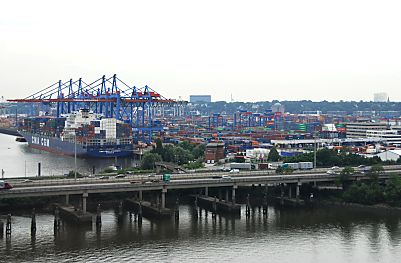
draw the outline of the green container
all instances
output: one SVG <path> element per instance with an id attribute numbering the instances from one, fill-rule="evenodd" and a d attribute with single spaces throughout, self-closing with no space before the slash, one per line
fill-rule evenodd
<path id="1" fill-rule="evenodd" d="M 163 181 L 165 182 L 169 182 L 171 177 L 171 174 L 164 174 L 162 178 Z"/>

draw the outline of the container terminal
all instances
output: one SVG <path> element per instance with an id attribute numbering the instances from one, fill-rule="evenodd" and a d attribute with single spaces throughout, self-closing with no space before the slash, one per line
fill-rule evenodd
<path id="1" fill-rule="evenodd" d="M 219 112 L 202 115 L 196 105 L 163 97 L 159 93 L 147 86 L 140 88 L 128 85 L 115 75 L 109 78 L 103 77 L 88 84 L 81 79 L 76 81 L 58 82 L 23 99 L 14 99 L 8 101 L 23 106 L 28 116 L 19 113 L 18 121 L 14 121 L 14 113 L 9 114 L 7 118 L 0 118 L 0 128 L 8 129 L 18 122 L 18 131 L 32 147 L 54 152 L 71 155 L 76 151 L 79 156 L 106 157 L 128 156 L 138 149 L 145 148 L 153 144 L 155 138 L 160 138 L 162 142 L 175 144 L 185 141 L 196 144 L 217 144 L 223 146 L 224 156 L 241 153 L 263 159 L 267 155 L 270 148 L 277 147 L 281 156 L 293 156 L 309 151 L 315 147 L 351 147 L 353 151 L 363 154 L 368 154 L 397 149 L 401 144 L 401 121 L 400 114 L 389 117 L 369 118 L 343 112 L 329 113 L 316 112 L 294 113 L 285 112 L 284 106 L 279 103 L 273 104 L 270 109 L 253 111 L 241 109 L 231 112 Z M 205 158 L 205 161 L 217 162 L 219 158 Z"/>

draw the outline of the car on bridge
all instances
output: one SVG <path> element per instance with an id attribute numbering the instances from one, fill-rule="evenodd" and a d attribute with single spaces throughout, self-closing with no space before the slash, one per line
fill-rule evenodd
<path id="1" fill-rule="evenodd" d="M 11 184 L 2 180 L 0 180 L 0 190 L 5 190 L 12 189 L 13 187 Z"/>
<path id="2" fill-rule="evenodd" d="M 339 175 L 340 173 L 340 171 L 331 169 L 326 172 L 328 174 L 335 175 Z"/>

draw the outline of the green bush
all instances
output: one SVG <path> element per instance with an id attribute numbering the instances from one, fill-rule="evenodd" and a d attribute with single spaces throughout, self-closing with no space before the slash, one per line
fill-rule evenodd
<path id="1" fill-rule="evenodd" d="M 68 178 L 75 178 L 75 173 L 72 169 L 67 175 Z M 78 178 L 82 178 L 83 177 L 82 174 L 81 175 L 78 171 L 76 174 L 77 179 Z"/>

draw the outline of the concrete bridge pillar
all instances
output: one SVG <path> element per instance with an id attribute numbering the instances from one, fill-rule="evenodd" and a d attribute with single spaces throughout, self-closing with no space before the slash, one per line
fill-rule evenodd
<path id="1" fill-rule="evenodd" d="M 208 187 L 205 187 L 205 196 L 208 196 Z"/>
<path id="2" fill-rule="evenodd" d="M 288 195 L 291 200 L 292 196 L 292 185 L 291 184 L 287 185 L 289 186 L 289 190 Z"/>
<path id="3" fill-rule="evenodd" d="M 222 199 L 222 193 L 221 189 L 219 189 L 218 194 L 218 201 L 221 201 Z"/>
<path id="4" fill-rule="evenodd" d="M 225 202 L 229 202 L 229 194 L 228 189 L 226 189 L 225 196 Z"/>
<path id="5" fill-rule="evenodd" d="M 86 214 L 87 210 L 87 205 L 86 200 L 87 202 L 88 193 L 84 192 L 86 193 L 83 193 L 82 198 L 82 210 L 83 214 Z"/>
<path id="6" fill-rule="evenodd" d="M 284 203 L 284 184 L 280 184 L 280 200 L 282 206 Z"/>
<path id="7" fill-rule="evenodd" d="M 162 189 L 161 198 L 161 208 L 164 209 L 165 207 L 165 196 L 167 191 L 168 190 L 164 188 Z"/>
<path id="8" fill-rule="evenodd" d="M 299 200 L 300 192 L 300 186 L 303 184 L 299 182 L 298 182 L 296 186 L 296 196 L 297 202 Z"/>
<path id="9" fill-rule="evenodd" d="M 237 185 L 234 185 L 232 189 L 232 204 L 235 204 L 236 194 L 236 189 L 238 188 Z"/>
<path id="10" fill-rule="evenodd" d="M 68 193 L 65 197 L 65 204 L 68 205 L 69 205 L 69 195 Z"/>
<path id="11" fill-rule="evenodd" d="M 142 191 L 141 189 L 138 193 L 139 202 L 140 201 L 142 201 L 143 200 Z"/>

